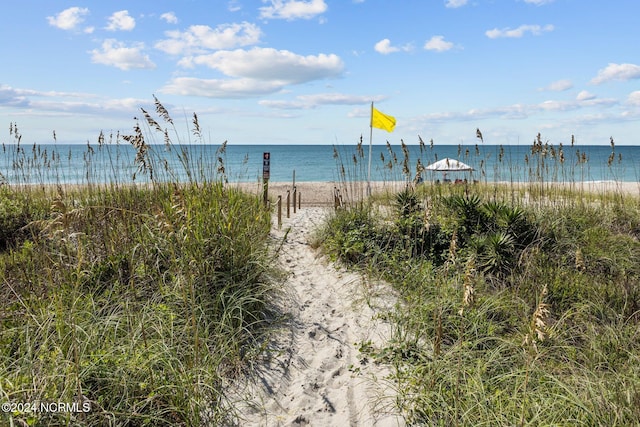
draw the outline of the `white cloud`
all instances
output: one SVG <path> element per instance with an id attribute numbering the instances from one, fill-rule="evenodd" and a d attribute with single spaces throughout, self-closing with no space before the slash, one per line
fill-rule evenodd
<path id="1" fill-rule="evenodd" d="M 265 100 L 259 101 L 259 104 L 274 109 L 312 109 L 322 105 L 360 105 L 367 104 L 373 101 L 377 102 L 386 98 L 382 96 L 362 96 L 337 93 L 323 93 L 325 94 L 302 95 L 291 101 L 283 101 Z"/>
<path id="2" fill-rule="evenodd" d="M 640 78 L 640 66 L 638 65 L 626 63 L 622 64 L 609 63 L 607 67 L 599 71 L 597 76 L 591 80 L 591 84 L 601 84 L 613 80 L 626 81 Z"/>
<path id="3" fill-rule="evenodd" d="M 575 101 L 563 101 L 551 100 L 535 105 L 529 106 L 529 110 L 532 112 L 555 111 L 570 111 L 577 110 L 581 108 L 598 107 L 608 107 L 620 103 L 614 99 L 599 99 L 594 95 L 587 93 L 581 93 L 583 97 L 582 99 L 579 94 Z"/>
<path id="4" fill-rule="evenodd" d="M 176 24 L 178 23 L 178 19 L 174 12 L 166 12 L 161 15 L 160 18 L 161 19 L 170 24 Z"/>
<path id="5" fill-rule="evenodd" d="M 310 105 L 359 105 L 380 101 L 385 98 L 378 96 L 379 97 L 362 96 L 336 93 L 323 93 L 325 94 L 302 95 L 297 98 Z"/>
<path id="6" fill-rule="evenodd" d="M 394 52 L 403 51 L 410 51 L 413 47 L 409 44 L 405 45 L 401 47 L 392 46 L 389 39 L 383 39 L 375 44 L 374 48 L 378 53 L 385 54 L 389 54 Z"/>
<path id="7" fill-rule="evenodd" d="M 374 49 L 378 52 L 382 54 L 387 54 L 395 52 L 399 50 L 398 48 L 394 47 L 391 46 L 391 43 L 389 39 L 383 39 L 375 44 Z"/>
<path id="8" fill-rule="evenodd" d="M 17 89 L 15 89 L 7 85 L 0 85 L 0 106 L 23 107 L 27 108 L 29 104 L 26 96 Z"/>
<path id="9" fill-rule="evenodd" d="M 544 111 L 565 111 L 572 110 L 576 108 L 576 104 L 572 102 L 561 101 L 555 100 L 547 100 L 537 105 L 537 109 Z"/>
<path id="10" fill-rule="evenodd" d="M 344 66 L 342 60 L 335 54 L 324 54 L 304 56 L 298 55 L 289 51 L 270 48 L 253 48 L 249 50 L 218 51 L 214 53 L 185 59 L 182 63 L 188 65 L 204 65 L 220 71 L 228 76 L 261 79 L 259 80 L 279 81 L 285 84 L 297 84 L 314 80 L 335 77 L 341 74 Z"/>
<path id="11" fill-rule="evenodd" d="M 259 42 L 262 35 L 260 28 L 250 23 L 245 22 L 241 23 L 226 24 L 218 26 L 214 29 L 205 25 L 196 25 L 190 26 L 185 32 L 177 31 L 169 31 L 165 33 L 168 38 L 155 44 L 156 48 L 170 54 L 177 55 L 187 55 L 193 53 L 201 53 L 207 50 L 211 50 L 226 49 L 255 44 Z"/>
<path id="12" fill-rule="evenodd" d="M 573 84 L 571 80 L 563 79 L 565 80 L 560 80 L 553 82 L 547 86 L 543 88 L 542 88 L 538 90 L 545 91 L 549 91 L 560 92 L 565 91 L 572 88 Z"/>
<path id="13" fill-rule="evenodd" d="M 133 98 L 124 98 L 120 99 L 103 99 L 98 102 L 86 100 L 76 101 L 54 100 L 36 100 L 31 103 L 31 107 L 35 109 L 46 110 L 53 112 L 60 112 L 87 115 L 102 115 L 106 113 L 118 115 L 125 117 L 139 110 L 140 105 L 148 104 L 148 100 L 144 100 Z"/>
<path id="14" fill-rule="evenodd" d="M 310 19 L 325 12 L 328 8 L 327 4 L 322 0 L 311 0 L 307 1 L 289 0 L 285 1 L 281 0 L 269 0 L 272 6 L 268 6 L 259 8 L 261 18 L 270 19 L 284 19 L 288 20 L 303 19 Z"/>
<path id="15" fill-rule="evenodd" d="M 245 98 L 265 95 L 276 92 L 282 89 L 283 85 L 279 82 L 258 80 L 246 78 L 242 79 L 203 79 L 188 77 L 173 78 L 167 85 L 160 89 L 160 93 L 188 96 L 198 96 L 214 98 Z"/>
<path id="16" fill-rule="evenodd" d="M 476 121 L 482 119 L 498 118 L 506 120 L 522 120 L 538 114 L 577 111 L 585 108 L 600 107 L 607 108 L 620 103 L 614 99 L 595 99 L 595 97 L 590 99 L 566 101 L 549 100 L 536 104 L 515 104 L 484 109 L 472 109 L 465 111 L 456 111 L 432 113 L 424 115 L 419 118 L 421 122 L 438 123 L 466 121 Z"/>
<path id="17" fill-rule="evenodd" d="M 631 105 L 638 106 L 640 106 L 640 91 L 635 91 L 631 93 L 630 93 L 627 99 L 627 103 Z"/>
<path id="18" fill-rule="evenodd" d="M 433 37 L 425 42 L 424 49 L 429 50 L 440 52 L 448 51 L 454 47 L 454 45 L 452 42 L 448 42 L 444 40 L 444 36 L 438 35 Z"/>
<path id="19" fill-rule="evenodd" d="M 577 94 L 576 99 L 576 100 L 581 101 L 585 101 L 592 100 L 596 98 L 596 95 L 592 94 L 589 92 L 585 90 L 582 91 Z"/>
<path id="20" fill-rule="evenodd" d="M 127 10 L 121 10 L 123 11 L 114 12 L 108 19 L 108 24 L 106 28 L 109 31 L 130 31 L 134 29 L 136 24 L 134 18 L 130 16 Z"/>
<path id="21" fill-rule="evenodd" d="M 543 26 L 537 25 L 522 25 L 515 29 L 506 28 L 500 29 L 495 28 L 491 30 L 486 31 L 485 34 L 488 37 L 492 39 L 499 38 L 519 38 L 523 37 L 526 33 L 530 33 L 534 35 L 540 35 L 545 32 L 549 32 L 554 30 L 554 25 L 547 25 Z"/>
<path id="22" fill-rule="evenodd" d="M 30 89 L 23 89 L 13 88 L 7 85 L 0 85 L 0 99 L 6 99 L 5 97 L 8 93 L 10 97 L 18 97 L 16 96 L 24 97 L 28 96 L 39 97 L 54 97 L 77 98 L 83 98 L 92 97 L 95 96 L 87 93 L 77 92 L 70 92 L 48 91 L 42 91 Z"/>
<path id="23" fill-rule="evenodd" d="M 143 54 L 144 44 L 137 43 L 128 48 L 124 43 L 112 39 L 108 39 L 103 42 L 101 49 L 95 49 L 91 51 L 92 57 L 92 62 L 116 67 L 123 70 L 136 69 L 152 69 L 156 67 L 154 63 L 149 59 L 148 55 Z"/>
<path id="24" fill-rule="evenodd" d="M 448 8 L 458 8 L 463 6 L 467 4 L 468 2 L 468 0 L 447 0 L 445 6 Z"/>
<path id="25" fill-rule="evenodd" d="M 524 0 L 526 4 L 527 3 L 532 4 L 540 6 L 541 5 L 552 3 L 555 0 Z"/>
<path id="26" fill-rule="evenodd" d="M 324 54 L 304 56 L 298 55 L 288 51 L 269 48 L 254 48 L 250 50 L 219 51 L 208 55 L 202 55 L 183 59 L 180 64 L 189 66 L 204 65 L 217 70 L 231 78 L 227 79 L 213 79 L 179 78 L 174 79 L 162 89 L 166 93 L 226 98 L 252 97 L 277 92 L 290 85 L 339 76 L 342 72 L 344 66 L 342 60 L 337 56 Z"/>
<path id="27" fill-rule="evenodd" d="M 50 25 L 60 29 L 67 30 L 74 30 L 84 21 L 84 17 L 90 13 L 88 8 L 71 7 L 71 8 L 66 9 L 56 15 L 52 17 L 46 17 Z"/>
<path id="28" fill-rule="evenodd" d="M 130 117 L 131 113 L 137 111 L 139 106 L 149 102 L 144 100 L 130 98 L 116 99 L 101 99 L 95 94 L 76 92 L 44 91 L 15 88 L 5 85 L 0 85 L 0 105 L 18 108 L 29 109 L 34 113 L 43 116 L 59 116 L 71 113 L 78 114 L 98 114 L 102 115 L 106 112 L 121 114 L 126 117 Z"/>
<path id="29" fill-rule="evenodd" d="M 231 12 L 236 12 L 241 10 L 243 8 L 242 7 L 238 2 L 238 0 L 232 0 L 228 2 L 227 9 Z"/>

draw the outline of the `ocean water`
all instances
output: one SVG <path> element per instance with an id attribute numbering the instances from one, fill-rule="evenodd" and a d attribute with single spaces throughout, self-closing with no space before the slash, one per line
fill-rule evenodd
<path id="1" fill-rule="evenodd" d="M 147 171 L 140 170 L 134 147 L 124 144 L 80 145 L 51 144 L 33 145 L 14 145 L 4 144 L 0 153 L 0 182 L 12 184 L 89 183 L 115 183 L 148 182 L 152 171 L 154 180 L 175 181 L 224 179 L 230 182 L 255 182 L 263 178 L 263 153 L 270 152 L 270 181 L 275 182 L 287 182 L 294 179 L 299 182 L 367 180 L 369 146 L 343 145 L 228 145 L 224 148 L 215 145 L 151 146 L 145 157 Z M 384 181 L 413 179 L 420 165 L 425 166 L 444 158 L 458 159 L 475 169 L 470 172 L 422 172 L 424 180 L 449 179 L 465 179 L 491 182 L 496 181 L 555 181 L 559 182 L 602 181 L 640 182 L 640 146 L 541 146 L 536 150 L 530 145 L 475 145 L 404 146 L 373 145 L 371 160 L 371 181 Z"/>

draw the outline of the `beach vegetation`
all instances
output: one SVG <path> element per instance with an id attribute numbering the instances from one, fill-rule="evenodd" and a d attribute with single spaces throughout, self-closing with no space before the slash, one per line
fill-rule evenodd
<path id="1" fill-rule="evenodd" d="M 390 365 L 392 372 L 386 379 L 398 392 L 392 403 L 410 425 L 635 425 L 640 417 L 640 262 L 640 203 L 637 195 L 586 190 L 577 182 L 557 185 L 553 178 L 562 175 L 563 153 L 544 143 L 538 134 L 527 162 L 532 171 L 530 182 L 416 183 L 404 178 L 400 189 L 365 200 L 356 200 L 334 211 L 317 235 L 316 242 L 333 259 L 358 270 L 373 280 L 383 279 L 393 286 L 400 297 L 395 308 L 384 314 L 394 330 L 390 341 L 377 347 L 365 342 L 359 348 L 369 360 Z"/>
<path id="2" fill-rule="evenodd" d="M 259 198 L 225 185 L 223 144 L 219 153 L 220 162 L 213 171 L 169 140 L 170 133 L 178 135 L 167 111 L 156 98 L 158 120 L 144 110 L 145 122 L 136 124 L 131 135 L 120 135 L 119 143 L 129 143 L 135 148 L 134 169 L 138 181 L 89 182 L 84 185 L 53 183 L 5 185 L 0 190 L 0 401 L 15 405 L 0 414 L 0 424 L 22 426 L 168 426 L 233 425 L 238 423 L 237 401 L 230 396 L 231 384 L 249 371 L 263 350 L 267 332 L 278 316 L 273 307 L 278 291 L 278 272 L 271 266 L 273 254 L 269 247 L 270 214 Z M 178 172 L 162 161 L 163 149 L 177 150 L 185 171 Z M 76 405 L 70 410 L 41 411 L 39 404 Z M 23 171 L 31 176 L 38 170 L 35 162 L 24 162 Z M 157 134 L 167 145 L 153 146 L 149 142 Z M 87 146 L 87 159 L 100 147 Z M 200 137 L 195 114 L 193 129 Z"/>

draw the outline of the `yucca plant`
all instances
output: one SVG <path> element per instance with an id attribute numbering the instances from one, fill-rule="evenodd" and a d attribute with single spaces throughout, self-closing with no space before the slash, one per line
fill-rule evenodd
<path id="1" fill-rule="evenodd" d="M 415 191 L 409 187 L 396 194 L 395 199 L 395 206 L 398 213 L 400 217 L 406 218 L 417 213 L 421 212 L 422 208 L 421 204 Z"/>

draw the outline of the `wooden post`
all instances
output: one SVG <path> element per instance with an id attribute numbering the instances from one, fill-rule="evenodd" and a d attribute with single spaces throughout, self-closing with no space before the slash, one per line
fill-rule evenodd
<path id="1" fill-rule="evenodd" d="M 265 206 L 266 207 L 268 203 L 268 179 L 264 178 L 266 179 L 263 179 L 263 202 Z"/>
<path id="2" fill-rule="evenodd" d="M 282 196 L 280 195 L 278 196 L 277 207 L 277 216 L 278 226 L 279 230 L 281 228 L 282 220 Z"/>
<path id="3" fill-rule="evenodd" d="M 296 204 L 297 196 L 297 189 L 294 185 L 293 192 L 293 210 L 294 214 L 296 213 L 296 209 L 297 203 Z"/>
<path id="4" fill-rule="evenodd" d="M 301 207 L 301 193 L 298 193 L 298 209 L 302 208 Z"/>
<path id="5" fill-rule="evenodd" d="M 334 188 L 334 209 L 337 210 L 337 209 L 342 207 L 343 205 L 343 201 L 342 196 L 340 192 L 340 190 L 335 187 Z"/>
<path id="6" fill-rule="evenodd" d="M 286 214 L 287 218 L 290 218 L 290 190 L 287 190 L 286 207 Z"/>
<path id="7" fill-rule="evenodd" d="M 263 202 L 266 207 L 268 203 L 268 181 L 270 177 L 270 152 L 264 152 L 263 155 Z"/>

